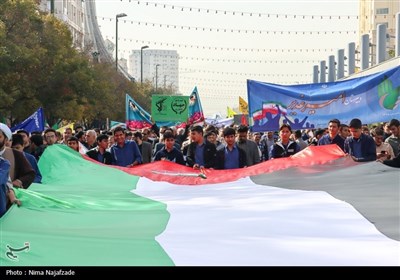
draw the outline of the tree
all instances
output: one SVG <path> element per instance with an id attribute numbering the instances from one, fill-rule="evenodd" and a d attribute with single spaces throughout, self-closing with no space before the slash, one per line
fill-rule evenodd
<path id="1" fill-rule="evenodd" d="M 112 64 L 93 63 L 92 54 L 88 52 L 78 52 L 73 46 L 71 34 L 67 26 L 52 15 L 40 12 L 34 0 L 4 0 L 0 12 L 0 100 L 0 115 L 12 116 L 16 122 L 20 122 L 42 105 L 49 124 L 53 124 L 56 120 L 61 119 L 91 123 L 96 120 L 103 120 L 107 118 L 123 121 L 125 117 L 125 93 L 129 93 L 146 108 L 150 107 L 150 88 L 136 85 L 117 72 Z"/>

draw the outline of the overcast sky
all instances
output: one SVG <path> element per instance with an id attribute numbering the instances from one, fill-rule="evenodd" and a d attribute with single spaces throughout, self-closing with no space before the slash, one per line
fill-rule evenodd
<path id="1" fill-rule="evenodd" d="M 280 84 L 312 83 L 312 66 L 319 64 L 319 60 L 327 60 L 329 55 L 336 55 L 339 48 L 347 49 L 348 42 L 358 42 L 358 20 L 359 0 L 335 1 L 320 0 L 308 1 L 300 0 L 284 1 L 280 0 L 274 1 L 157 1 L 153 2 L 122 0 L 96 0 L 98 20 L 103 36 L 115 42 L 115 16 L 119 13 L 125 13 L 129 16 L 119 19 L 119 57 L 127 59 L 132 50 L 147 45 L 153 49 L 177 50 L 178 54 L 183 58 L 179 60 L 180 76 L 179 92 L 189 94 L 197 84 L 205 115 L 211 115 L 218 112 L 226 115 L 226 106 L 238 107 L 238 95 L 247 100 L 246 80 L 249 79 Z"/>

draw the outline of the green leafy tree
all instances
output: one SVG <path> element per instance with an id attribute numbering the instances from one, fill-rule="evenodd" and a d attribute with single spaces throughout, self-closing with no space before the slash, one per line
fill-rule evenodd
<path id="1" fill-rule="evenodd" d="M 43 107 L 48 121 L 50 125 L 61 119 L 73 121 L 80 121 L 90 124 L 97 120 L 110 119 L 124 121 L 125 117 L 125 93 L 129 94 L 139 102 L 146 109 L 150 107 L 151 89 L 151 84 L 140 85 L 133 83 L 117 72 L 113 65 L 93 62 L 92 55 L 89 51 L 81 53 L 73 47 L 73 43 L 70 31 L 65 24 L 53 16 L 39 11 L 36 1 L 30 0 L 1 0 L 0 20 L 0 116 L 11 116 L 17 122 L 22 121 L 39 107 Z"/>

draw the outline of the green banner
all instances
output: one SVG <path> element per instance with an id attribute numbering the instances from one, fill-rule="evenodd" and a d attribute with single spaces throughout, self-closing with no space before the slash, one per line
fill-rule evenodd
<path id="1" fill-rule="evenodd" d="M 189 96 L 176 96 L 156 95 L 152 95 L 152 104 L 151 113 L 153 121 L 169 121 L 186 122 L 188 118 Z"/>

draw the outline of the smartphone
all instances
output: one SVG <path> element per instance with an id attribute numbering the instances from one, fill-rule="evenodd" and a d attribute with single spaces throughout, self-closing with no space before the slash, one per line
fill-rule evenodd
<path id="1" fill-rule="evenodd" d="M 382 154 L 384 155 L 388 153 L 385 151 L 381 151 L 381 155 Z"/>

